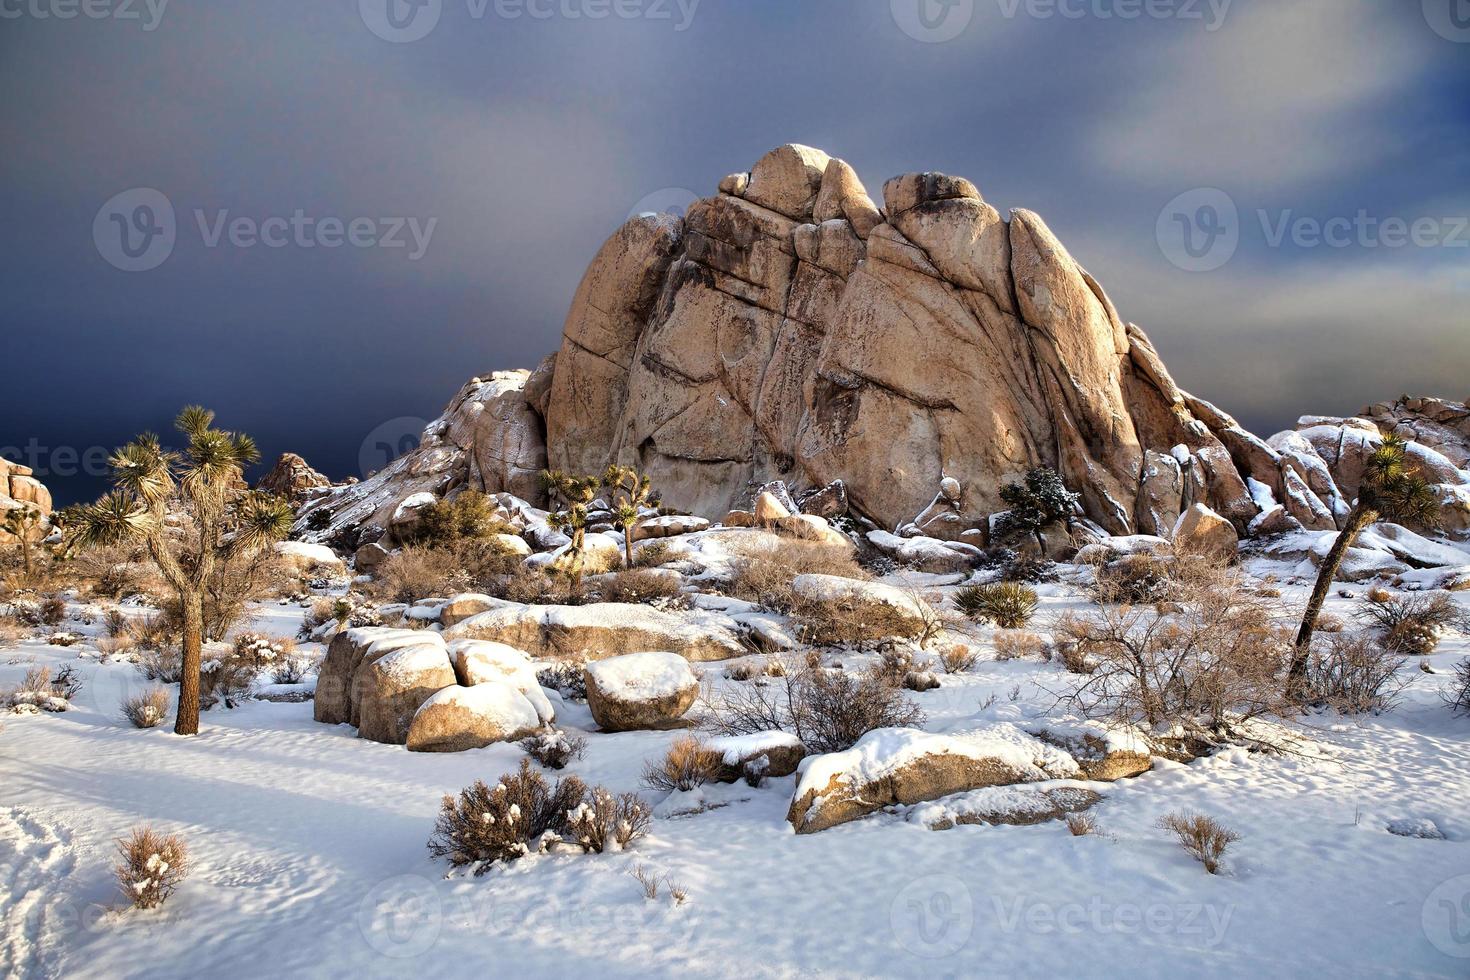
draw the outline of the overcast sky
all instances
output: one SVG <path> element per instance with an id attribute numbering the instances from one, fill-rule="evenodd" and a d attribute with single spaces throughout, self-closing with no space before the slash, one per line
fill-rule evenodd
<path id="1" fill-rule="evenodd" d="M 101 479 L 69 475 L 74 453 L 166 426 L 181 404 L 199 401 L 258 438 L 269 457 L 294 449 L 334 478 L 356 473 L 437 412 L 472 374 L 533 365 L 557 345 L 566 308 L 588 260 L 631 211 L 677 205 L 784 142 L 807 142 L 852 162 L 875 195 L 898 172 L 933 169 L 970 177 L 995 206 L 1037 210 L 1131 319 L 1146 328 L 1180 383 L 1268 435 L 1305 413 L 1346 413 L 1405 392 L 1470 397 L 1470 0 L 587 0 L 390 0 L 99 0 L 0 0 L 0 318 L 0 448 L 38 466 L 62 503 L 98 492 Z"/>

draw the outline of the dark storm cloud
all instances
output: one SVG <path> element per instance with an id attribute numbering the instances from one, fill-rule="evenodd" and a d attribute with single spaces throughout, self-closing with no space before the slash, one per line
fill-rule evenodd
<path id="1" fill-rule="evenodd" d="M 1107 286 L 1124 314 L 1148 329 L 1182 383 L 1267 432 L 1306 412 L 1345 412 L 1406 390 L 1467 396 L 1467 258 L 1443 223 L 1439 246 L 1322 245 L 1272 231 L 1302 218 L 1447 219 L 1470 214 L 1469 46 L 1413 3 L 1259 0 L 1130 4 L 1128 0 L 974 0 L 973 4 L 910 0 L 604 0 L 440 0 L 435 26 L 420 40 L 392 44 L 368 28 L 387 0 L 357 1 L 133 4 L 138 20 L 113 15 L 57 19 L 63 0 L 0 0 L 0 145 L 5 372 L 0 377 L 0 446 L 31 447 L 62 500 L 95 493 L 101 481 L 62 474 L 55 447 L 111 446 L 142 428 L 162 428 L 185 401 L 216 407 L 224 423 L 256 433 L 269 455 L 291 448 L 336 477 L 356 472 L 373 429 L 433 416 L 470 374 L 533 364 L 554 347 L 576 281 L 601 242 L 644 198 L 672 188 L 704 193 L 782 141 L 809 142 L 851 161 L 875 193 L 889 175 L 931 168 L 970 176 L 997 206 L 1036 209 Z M 93 221 L 104 201 L 131 188 L 157 188 L 177 213 L 177 241 L 151 271 L 119 272 L 94 244 Z M 1161 208 L 1192 188 L 1220 188 L 1239 210 L 1238 245 L 1229 262 L 1209 273 L 1181 270 L 1156 238 Z"/>

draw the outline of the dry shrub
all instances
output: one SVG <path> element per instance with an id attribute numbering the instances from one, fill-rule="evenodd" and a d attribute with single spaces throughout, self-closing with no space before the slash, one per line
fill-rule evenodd
<path id="1" fill-rule="evenodd" d="M 906 677 L 918 669 L 912 649 L 893 643 L 886 643 L 880 650 L 879 659 L 872 669 L 874 675 L 890 686 L 902 686 Z"/>
<path id="2" fill-rule="evenodd" d="M 596 585 L 601 601 L 613 603 L 639 603 L 656 605 L 661 608 L 686 607 L 689 601 L 682 591 L 680 581 L 676 576 L 663 574 L 644 568 L 635 568 L 609 574 L 600 579 Z"/>
<path id="3" fill-rule="evenodd" d="M 106 636 L 97 638 L 93 643 L 103 656 L 117 656 L 124 655 L 134 650 L 137 646 L 137 641 L 130 635 L 125 634 L 117 636 Z"/>
<path id="4" fill-rule="evenodd" d="M 970 619 L 989 622 L 1003 629 L 1020 629 L 1028 624 L 1039 603 L 1039 598 L 1035 590 L 1020 582 L 1001 582 L 969 586 L 959 589 L 955 594 L 955 605 Z"/>
<path id="5" fill-rule="evenodd" d="M 1151 730 L 1173 729 L 1207 742 L 1218 737 L 1230 738 L 1244 720 L 1288 709 L 1283 678 L 1292 650 L 1289 633 L 1275 621 L 1270 604 L 1238 586 L 1234 576 L 1224 576 L 1215 585 L 1178 590 L 1180 600 L 1155 607 L 1123 605 L 1102 607 L 1094 612 L 1061 616 L 1054 629 L 1063 661 L 1072 672 L 1087 674 L 1064 698 L 1072 708 L 1087 717 L 1145 726 Z"/>
<path id="6" fill-rule="evenodd" d="M 1150 603 L 1166 600 L 1170 592 L 1169 565 L 1168 560 L 1149 554 L 1129 554 L 1097 568 L 1091 591 L 1095 601 L 1121 603 Z"/>
<path id="7" fill-rule="evenodd" d="M 972 669 L 978 661 L 978 654 L 971 648 L 963 644 L 950 644 L 939 651 L 937 657 L 939 663 L 946 674 L 958 674 L 966 672 Z"/>
<path id="8" fill-rule="evenodd" d="M 919 671 L 915 670 L 906 674 L 901 683 L 902 687 L 906 690 L 921 693 L 937 689 L 942 685 L 935 675 L 929 671 Z"/>
<path id="9" fill-rule="evenodd" d="M 495 534 L 515 534 L 515 529 L 506 522 L 494 500 L 478 490 L 464 490 L 452 498 L 437 500 L 420 510 L 414 532 L 415 543 L 436 546 L 457 544 L 463 541 L 482 539 Z"/>
<path id="10" fill-rule="evenodd" d="M 427 598 L 446 597 L 466 592 L 481 591 L 496 595 L 503 581 L 521 568 L 522 557 L 505 550 L 497 541 L 474 538 L 462 538 L 436 545 L 412 545 L 390 555 L 375 571 L 371 594 L 380 602 L 412 603 Z"/>
<path id="11" fill-rule="evenodd" d="M 581 605 L 588 601 L 590 594 L 588 585 L 576 581 L 567 575 L 551 573 L 540 567 L 529 567 L 521 565 L 488 590 L 491 595 L 513 602 L 532 605 Z"/>
<path id="12" fill-rule="evenodd" d="M 179 645 L 182 641 L 182 635 L 176 624 L 161 613 L 152 613 L 133 619 L 127 624 L 127 633 L 132 636 L 140 647 L 158 649 Z"/>
<path id="13" fill-rule="evenodd" d="M 1049 660 L 1051 655 L 1048 643 L 1042 637 L 1032 633 L 1015 630 L 1003 630 L 996 633 L 994 639 L 997 660 L 1001 662 L 1032 657 L 1042 660 Z"/>
<path id="14" fill-rule="evenodd" d="M 1459 662 L 1455 668 L 1455 678 L 1453 682 L 1443 695 L 1445 702 L 1458 714 L 1470 714 L 1470 659 L 1466 659 Z"/>
<path id="15" fill-rule="evenodd" d="M 578 659 L 568 659 L 539 665 L 536 670 L 537 681 L 541 686 L 557 691 L 564 698 L 577 701 L 586 701 L 587 697 L 584 668 L 585 661 Z"/>
<path id="16" fill-rule="evenodd" d="M 871 576 L 858 566 L 850 549 L 837 545 L 788 538 L 768 539 L 756 543 L 744 544 L 739 548 L 740 556 L 734 563 L 734 574 L 728 589 L 730 595 L 781 612 L 791 612 L 797 604 L 797 597 L 792 588 L 793 579 L 802 574 L 824 574 L 859 580 L 870 580 Z"/>
<path id="17" fill-rule="evenodd" d="M 160 835 L 149 826 L 134 828 L 129 837 L 117 841 L 119 860 L 113 869 L 121 891 L 136 909 L 152 909 L 166 901 L 187 876 L 189 869 L 187 847 L 179 835 Z"/>
<path id="18" fill-rule="evenodd" d="M 819 663 L 793 660 L 784 664 L 782 683 L 742 685 L 717 691 L 707 690 L 703 696 L 709 713 L 706 725 L 721 735 L 740 735 L 779 730 L 795 735 L 811 753 L 844 751 L 869 732 L 880 728 L 918 726 L 924 722 L 924 713 L 898 690 L 870 671 L 856 675 L 821 667 Z"/>
<path id="19" fill-rule="evenodd" d="M 0 645 L 13 645 L 25 639 L 30 633 L 19 623 L 15 617 L 8 615 L 0 615 Z"/>
<path id="20" fill-rule="evenodd" d="M 166 719 L 170 703 L 170 695 L 165 687 L 154 685 L 142 694 L 126 698 L 122 704 L 124 714 L 134 727 L 141 729 L 153 728 Z"/>
<path id="21" fill-rule="evenodd" d="M 643 769 L 642 782 L 648 788 L 663 791 L 687 791 L 717 780 L 723 768 L 723 758 L 721 754 L 707 748 L 695 738 L 686 736 L 675 741 L 661 759 L 649 760 Z"/>
<path id="22" fill-rule="evenodd" d="M 1316 706 L 1329 708 L 1346 714 L 1379 713 L 1390 710 L 1408 681 L 1398 676 L 1403 657 L 1382 644 L 1368 631 L 1354 633 L 1330 634 L 1314 645 L 1305 681 L 1305 702 Z"/>
<path id="23" fill-rule="evenodd" d="M 66 617 L 66 607 L 64 599 L 58 595 L 46 595 L 40 600 L 38 613 L 40 624 L 50 626 L 58 626 Z"/>
<path id="24" fill-rule="evenodd" d="M 147 679 L 166 684 L 178 683 L 182 674 L 182 660 L 180 650 L 177 646 L 170 646 L 146 647 L 141 650 L 137 658 L 137 665 Z"/>
<path id="25" fill-rule="evenodd" d="M 1079 812 L 1066 815 L 1066 825 L 1072 836 L 1086 836 L 1096 834 L 1098 830 L 1095 820 L 1090 814 Z"/>
<path id="26" fill-rule="evenodd" d="M 562 770 L 571 761 L 582 757 L 586 749 L 587 739 L 581 735 L 553 729 L 549 729 L 520 741 L 523 750 L 545 768 L 553 770 Z"/>
<path id="27" fill-rule="evenodd" d="M 1220 873 L 1222 866 L 1222 857 L 1229 845 L 1240 840 L 1239 835 L 1225 827 L 1211 817 L 1184 811 L 1168 813 L 1158 821 L 1160 828 L 1172 832 L 1186 851 L 1204 866 L 1207 872 L 1213 875 Z"/>
<path id="28" fill-rule="evenodd" d="M 889 646 L 896 640 L 909 640 L 923 648 L 950 628 L 959 628 L 958 618 L 939 612 L 939 598 L 908 589 L 912 601 L 902 609 L 883 603 L 859 600 L 813 598 L 799 595 L 794 597 L 790 611 L 800 639 L 806 644 L 819 647 L 847 646 L 861 648 L 877 645 Z"/>
<path id="29" fill-rule="evenodd" d="M 637 546 L 634 553 L 633 562 L 634 568 L 651 568 L 660 566 L 671 560 L 673 556 L 671 547 L 667 541 L 661 540 L 652 540 Z"/>
<path id="30" fill-rule="evenodd" d="M 1048 583 L 1058 581 L 1059 577 L 1055 563 L 1048 559 L 1023 554 L 1015 556 L 1002 568 L 1001 578 L 1004 582 L 1023 583 Z"/>
<path id="31" fill-rule="evenodd" d="M 659 876 L 646 870 L 641 864 L 628 871 L 629 876 L 634 878 L 640 885 L 645 900 L 652 901 L 657 899 L 662 880 Z"/>
<path id="32" fill-rule="evenodd" d="M 1397 653 L 1422 656 L 1433 653 L 1445 631 L 1456 623 L 1460 616 L 1459 609 L 1446 593 L 1413 594 L 1397 596 L 1386 592 L 1371 595 L 1359 605 L 1360 618 L 1382 631 L 1384 645 Z"/>
<path id="33" fill-rule="evenodd" d="M 615 796 L 601 787 L 590 788 L 576 776 L 566 776 L 552 785 L 523 758 L 519 770 L 502 776 L 494 788 L 479 780 L 456 797 L 445 795 L 428 848 L 432 857 L 446 859 L 453 867 L 472 867 L 476 875 L 484 874 L 496 861 L 511 861 L 529 854 L 543 852 L 560 843 L 599 853 L 615 847 L 625 847 L 646 833 L 651 813 L 634 794 Z"/>
<path id="34" fill-rule="evenodd" d="M 1327 613 L 1322 613 L 1318 618 L 1314 632 L 1328 634 L 1336 634 L 1343 633 L 1346 629 L 1346 625 L 1340 617 Z"/>

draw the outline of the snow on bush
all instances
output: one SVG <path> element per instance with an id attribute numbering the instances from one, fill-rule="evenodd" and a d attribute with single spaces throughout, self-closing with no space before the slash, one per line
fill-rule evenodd
<path id="1" fill-rule="evenodd" d="M 170 703 L 169 691 L 160 686 L 153 686 L 142 694 L 129 697 L 123 701 L 122 708 L 125 716 L 136 728 L 143 729 L 156 727 L 166 718 Z"/>
<path id="2" fill-rule="evenodd" d="M 189 865 L 186 845 L 178 835 L 162 835 L 147 826 L 134 829 L 129 837 L 117 842 L 120 858 L 113 871 L 121 890 L 136 909 L 152 909 L 165 902 L 188 875 Z"/>
<path id="3" fill-rule="evenodd" d="M 643 770 L 642 783 L 649 788 L 662 791 L 688 791 L 717 780 L 724 766 L 724 754 L 708 748 L 695 738 L 686 736 L 676 740 L 662 758 L 648 761 Z"/>
<path id="4" fill-rule="evenodd" d="M 71 668 L 65 668 L 54 680 L 48 667 L 34 667 L 28 670 L 21 685 L 4 694 L 0 702 L 16 713 L 33 714 L 42 711 L 57 713 L 66 711 L 70 706 L 70 700 L 80 688 L 80 684 Z"/>
<path id="5" fill-rule="evenodd" d="M 1461 615 L 1458 608 L 1446 593 L 1420 594 L 1396 596 L 1386 591 L 1372 593 L 1360 604 L 1361 619 L 1382 631 L 1383 642 L 1389 649 L 1401 654 L 1425 656 L 1433 653 L 1443 635 Z"/>
<path id="6" fill-rule="evenodd" d="M 585 751 L 587 739 L 581 735 L 553 729 L 549 729 L 523 740 L 520 744 L 524 751 L 544 767 L 554 770 L 562 770 L 571 760 L 581 758 Z"/>
<path id="7" fill-rule="evenodd" d="M 601 787 L 589 787 L 577 776 L 567 776 L 551 784 L 523 758 L 518 772 L 503 775 L 493 788 L 479 780 L 456 797 L 445 795 L 428 849 L 433 857 L 446 859 L 453 867 L 470 867 L 476 876 L 486 873 L 495 862 L 508 862 L 564 844 L 590 853 L 624 848 L 646 833 L 651 811 L 633 794 L 615 796 Z"/>

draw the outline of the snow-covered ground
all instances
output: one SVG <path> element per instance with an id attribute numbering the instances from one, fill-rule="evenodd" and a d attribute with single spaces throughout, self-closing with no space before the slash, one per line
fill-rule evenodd
<path id="1" fill-rule="evenodd" d="M 145 684 L 132 665 L 101 662 L 86 643 L 63 649 L 33 639 L 0 651 L 0 688 L 18 682 L 29 665 L 77 664 L 86 683 L 70 712 L 4 718 L 0 741 L 0 975 L 21 977 L 374 976 L 1302 976 L 1464 976 L 1470 973 L 1470 718 L 1454 717 L 1438 696 L 1470 642 L 1454 633 L 1429 660 L 1433 675 L 1405 664 L 1410 683 L 1397 710 L 1381 717 L 1307 719 L 1311 743 L 1292 757 L 1231 751 L 1185 766 L 1163 763 L 1138 779 L 1096 786 L 1106 799 L 1092 811 L 1104 834 L 1073 838 L 1063 824 L 933 830 L 888 813 L 798 837 L 784 820 L 797 777 L 718 787 L 657 803 L 652 835 L 626 854 L 533 856 L 480 877 L 450 877 L 425 851 L 441 796 L 515 768 L 524 754 L 510 744 L 454 755 L 421 754 L 357 739 L 352 728 L 313 723 L 311 703 L 258 702 L 206 712 L 198 738 L 129 727 L 118 708 L 123 695 Z M 987 660 L 916 698 L 938 733 L 1047 713 L 1062 670 L 1054 663 Z M 195 871 L 161 911 L 124 911 L 110 874 L 114 840 L 141 822 L 185 836 Z M 680 733 L 591 734 L 586 755 L 567 770 L 617 791 L 638 790 L 641 768 Z M 1227 853 L 1228 875 L 1210 877 L 1155 825 L 1163 813 L 1186 808 L 1213 815 L 1242 837 Z M 686 887 L 689 901 L 649 900 L 629 872 L 639 867 Z M 300 608 L 263 606 L 256 628 L 292 635 Z M 1395 821 L 1428 822 L 1448 839 L 1416 839 L 1387 832 Z M 562 727 L 594 729 L 585 704 L 558 704 Z M 1051 588 L 1041 618 L 1076 602 Z M 725 665 L 700 664 L 695 670 L 719 678 Z M 1346 615 L 1349 604 L 1336 597 L 1328 609 Z"/>

